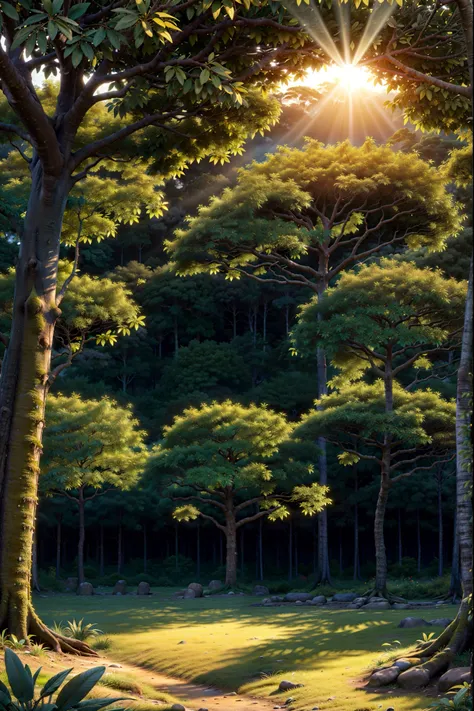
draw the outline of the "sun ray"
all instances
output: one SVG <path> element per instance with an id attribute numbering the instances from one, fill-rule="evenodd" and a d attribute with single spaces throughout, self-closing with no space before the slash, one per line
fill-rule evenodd
<path id="1" fill-rule="evenodd" d="M 337 88 L 335 85 L 323 99 L 319 101 L 311 110 L 309 117 L 306 115 L 295 124 L 292 127 L 280 140 L 281 144 L 291 144 L 303 137 L 310 127 L 312 126 L 319 116 L 321 112 L 330 101 L 333 101 L 337 94 Z"/>
<path id="2" fill-rule="evenodd" d="M 285 5 L 286 9 L 302 24 L 310 35 L 325 53 L 338 65 L 343 65 L 344 61 L 335 43 L 328 30 L 322 17 L 313 0 L 310 5 L 303 4 L 297 7 L 295 0 L 286 0 Z"/>
<path id="3" fill-rule="evenodd" d="M 369 46 L 374 41 L 397 7 L 396 3 L 389 4 L 387 1 L 382 3 L 374 3 L 375 7 L 370 15 L 367 23 L 365 27 L 352 61 L 353 64 L 358 64 L 362 58 Z"/>
<path id="4" fill-rule="evenodd" d="M 336 0 L 334 7 L 341 34 L 342 44 L 345 64 L 351 64 L 350 36 L 350 3 L 345 3 L 343 4 Z"/>

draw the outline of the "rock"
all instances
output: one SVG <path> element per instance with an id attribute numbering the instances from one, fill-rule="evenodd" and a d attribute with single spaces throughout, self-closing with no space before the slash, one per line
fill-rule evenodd
<path id="1" fill-rule="evenodd" d="M 368 597 L 358 597 L 353 600 L 353 604 L 357 604 L 361 606 L 366 604 L 368 601 Z"/>
<path id="2" fill-rule="evenodd" d="M 384 600 L 378 601 L 372 600 L 368 603 L 362 606 L 362 610 L 382 610 L 391 609 L 391 606 L 388 600 Z"/>
<path id="3" fill-rule="evenodd" d="M 65 584 L 65 588 L 66 592 L 76 592 L 78 587 L 78 578 L 76 577 L 68 577 L 66 580 Z"/>
<path id="4" fill-rule="evenodd" d="M 316 605 L 319 604 L 325 604 L 326 602 L 326 597 L 322 595 L 320 595 L 312 598 L 311 603 L 312 604 Z"/>
<path id="5" fill-rule="evenodd" d="M 230 591 L 226 594 L 231 595 L 235 595 L 235 592 L 234 591 Z"/>
<path id="6" fill-rule="evenodd" d="M 445 628 L 454 620 L 447 618 L 437 618 L 429 621 L 432 626 L 440 626 Z"/>
<path id="7" fill-rule="evenodd" d="M 200 598 L 198 597 L 203 597 L 203 587 L 201 584 L 197 583 L 192 583 L 188 585 L 188 590 L 193 590 L 195 593 L 195 597 Z"/>
<path id="8" fill-rule="evenodd" d="M 307 600 L 311 600 L 313 596 L 310 593 L 295 592 L 289 593 L 284 596 L 284 601 L 289 602 L 304 602 Z"/>
<path id="9" fill-rule="evenodd" d="M 122 668 L 122 665 L 117 663 L 112 663 L 107 666 L 110 668 Z"/>
<path id="10" fill-rule="evenodd" d="M 260 585 L 256 585 L 253 589 L 253 595 L 259 596 L 261 595 L 265 595 L 263 596 L 269 595 L 269 590 L 266 586 Z"/>
<path id="11" fill-rule="evenodd" d="M 201 707 L 201 708 L 197 710 L 199 711 L 208 711 L 208 709 L 206 708 Z"/>
<path id="12" fill-rule="evenodd" d="M 410 609 L 410 605 L 405 603 L 394 603 L 392 606 L 393 609 L 403 610 L 406 609 Z"/>
<path id="13" fill-rule="evenodd" d="M 430 623 L 425 620 L 421 618 L 413 617 L 407 617 L 400 621 L 398 628 L 410 628 L 426 626 L 430 626 Z"/>
<path id="14" fill-rule="evenodd" d="M 219 580 L 211 580 L 208 586 L 208 589 L 212 591 L 218 590 L 222 588 L 223 587 L 223 583 Z"/>
<path id="15" fill-rule="evenodd" d="M 294 697 L 290 697 L 284 702 L 285 704 L 286 707 L 295 701 Z"/>
<path id="16" fill-rule="evenodd" d="M 188 589 L 184 592 L 183 599 L 192 599 L 196 598 L 196 594 L 194 590 L 190 589 Z"/>
<path id="17" fill-rule="evenodd" d="M 401 671 L 405 671 L 410 668 L 411 668 L 412 664 L 410 661 L 402 659 L 401 659 L 394 662 L 394 666 L 397 666 L 400 670 Z"/>
<path id="18" fill-rule="evenodd" d="M 180 644 L 184 644 L 187 642 L 184 640 L 182 640 L 177 644 L 182 645 Z"/>
<path id="19" fill-rule="evenodd" d="M 295 603 L 297 605 L 301 606 L 305 604 L 304 602 L 300 600 L 296 600 Z"/>
<path id="20" fill-rule="evenodd" d="M 349 592 L 347 593 L 338 593 L 333 596 L 332 599 L 333 602 L 353 602 L 356 598 L 357 600 L 358 596 L 356 593 Z"/>
<path id="21" fill-rule="evenodd" d="M 405 689 L 416 689 L 428 685 L 430 678 L 429 672 L 421 668 L 415 667 L 401 673 L 398 678 L 398 684 Z"/>
<path id="22" fill-rule="evenodd" d="M 380 670 L 372 674 L 368 682 L 368 686 L 385 686 L 390 684 L 394 682 L 400 674 L 401 670 L 396 666 L 393 666 L 388 668 Z"/>
<path id="23" fill-rule="evenodd" d="M 77 590 L 77 594 L 83 596 L 87 596 L 92 595 L 94 594 L 94 590 L 92 584 L 88 582 L 83 582 L 78 586 Z"/>
<path id="24" fill-rule="evenodd" d="M 283 596 L 279 596 L 275 595 L 277 596 L 271 596 L 271 598 L 270 598 L 272 602 L 283 602 L 284 599 Z"/>
<path id="25" fill-rule="evenodd" d="M 279 685 L 279 691 L 286 691 L 305 686 L 303 684 L 285 680 L 282 680 Z"/>
<path id="26" fill-rule="evenodd" d="M 394 707 L 389 707 L 385 710 L 388 711 L 395 711 Z"/>
<path id="27" fill-rule="evenodd" d="M 114 595 L 118 595 L 118 594 L 122 595 L 126 594 L 127 588 L 127 584 L 125 580 L 118 580 L 113 589 L 113 593 Z"/>
<path id="28" fill-rule="evenodd" d="M 175 598 L 182 599 L 186 591 L 185 590 L 181 590 L 173 593 L 172 597 Z"/>
<path id="29" fill-rule="evenodd" d="M 186 711 L 185 707 L 182 704 L 176 703 L 171 706 L 171 710 L 174 711 Z"/>
<path id="30" fill-rule="evenodd" d="M 465 682 L 471 683 L 472 679 L 472 676 L 470 667 L 458 667 L 450 669 L 441 676 L 438 682 L 438 690 L 441 692 L 445 692 L 454 686 L 461 685 Z"/>
<path id="31" fill-rule="evenodd" d="M 140 595 L 150 595 L 150 585 L 147 581 L 143 581 L 139 583 L 137 590 L 137 594 Z"/>

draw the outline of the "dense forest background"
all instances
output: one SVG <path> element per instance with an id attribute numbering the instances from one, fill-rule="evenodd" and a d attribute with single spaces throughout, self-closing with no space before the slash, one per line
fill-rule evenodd
<path id="1" fill-rule="evenodd" d="M 320 109 L 302 101 L 285 104 L 280 122 L 268 134 L 250 141 L 244 154 L 224 166 L 213 166 L 206 161 L 190 168 L 182 179 L 170 181 L 165 188 L 169 209 L 162 218 L 145 218 L 133 226 L 119 227 L 118 236 L 82 247 L 79 265 L 80 274 L 105 275 L 126 283 L 145 316 L 145 326 L 113 345 L 90 345 L 55 382 L 52 393 L 97 398 L 108 394 L 123 405 L 131 405 L 151 443 L 160 439 L 162 428 L 187 406 L 228 398 L 246 403 L 265 403 L 295 420 L 311 407 L 317 395 L 315 359 L 291 356 L 289 336 L 299 306 L 311 298 L 310 290 L 206 275 L 178 278 L 168 271 L 162 242 L 209 198 L 235 183 L 237 169 L 252 160 L 260 160 L 279 145 L 301 145 L 303 134 L 328 144 L 349 138 L 357 145 L 370 135 L 379 143 L 390 141 L 400 150 L 417 150 L 423 158 L 440 165 L 459 142 L 455 136 L 419 134 L 403 126 L 402 118 L 383 109 L 384 96 L 371 97 L 379 109 L 371 113 L 363 112 L 364 94 L 358 93 L 353 111 L 365 115 L 365 121 L 353 121 L 358 133 L 351 134 L 342 98 Z M 173 503 L 141 484 L 139 489 L 115 491 L 86 503 L 85 578 L 94 583 L 110 583 L 122 577 L 167 585 L 198 578 L 224 578 L 225 540 L 222 533 L 206 522 L 176 523 L 172 518 Z M 387 551 L 392 576 L 409 578 L 442 576 L 457 567 L 454 534 L 455 462 L 421 473 L 393 487 L 386 524 Z M 372 525 L 379 481 L 367 461 L 352 467 L 340 467 L 335 452 L 329 449 L 329 483 L 333 503 L 328 510 L 330 559 L 332 577 L 367 581 L 375 572 Z M 315 574 L 317 562 L 317 517 L 306 518 L 295 511 L 290 520 L 275 523 L 263 519 L 239 531 L 238 566 L 241 581 L 261 580 L 304 581 Z M 55 579 L 75 574 L 78 527 L 77 506 L 62 496 L 41 497 L 36 532 L 36 562 L 39 586 L 55 587 Z M 470 230 L 469 226 L 443 253 L 430 257 L 421 252 L 401 257 L 414 259 L 420 266 L 438 266 L 449 276 L 465 279 L 468 269 Z M 0 271 L 5 272 L 15 262 L 16 240 L 0 240 Z M 455 396 L 455 375 L 441 380 L 434 379 L 428 384 L 449 398 Z M 74 251 L 63 245 L 63 257 L 70 259 Z"/>

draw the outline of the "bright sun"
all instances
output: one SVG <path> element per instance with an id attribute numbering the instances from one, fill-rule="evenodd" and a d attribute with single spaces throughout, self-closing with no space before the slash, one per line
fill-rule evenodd
<path id="1" fill-rule="evenodd" d="M 325 83 L 336 84 L 349 93 L 361 90 L 373 92 L 379 92 L 384 90 L 384 87 L 380 85 L 374 85 L 374 77 L 368 69 L 351 64 L 345 64 L 343 65 L 332 65 L 320 70 L 308 70 L 306 78 L 295 83 L 313 88 L 318 88 Z"/>

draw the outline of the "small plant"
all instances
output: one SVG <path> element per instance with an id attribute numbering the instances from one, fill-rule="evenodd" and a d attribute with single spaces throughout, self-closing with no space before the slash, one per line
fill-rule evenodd
<path id="1" fill-rule="evenodd" d="M 20 659 L 8 646 L 5 650 L 5 666 L 9 687 L 0 681 L 0 711 L 46 711 L 47 709 L 57 711 L 77 711 L 86 707 L 88 711 L 98 711 L 111 704 L 124 699 L 124 697 L 112 698 L 96 698 L 82 701 L 102 677 L 105 671 L 105 667 L 101 666 L 83 672 L 72 678 L 60 689 L 72 669 L 67 669 L 56 674 L 47 681 L 35 699 L 35 685 L 41 670 L 40 666 L 33 675 L 28 665 L 24 665 Z M 124 709 L 115 707 L 113 711 L 124 711 Z M 58 692 L 54 704 L 51 698 Z"/>
<path id="2" fill-rule="evenodd" d="M 24 639 L 18 639 L 15 634 L 10 634 L 6 640 L 5 647 L 11 649 L 22 650 L 26 648 L 31 646 L 31 640 L 34 635 L 29 635 Z"/>
<path id="3" fill-rule="evenodd" d="M 5 629 L 1 631 L 0 636 L 0 649 L 3 649 L 8 646 L 8 633 Z"/>
<path id="4" fill-rule="evenodd" d="M 96 637 L 104 633 L 99 629 L 94 627 L 94 623 L 85 623 L 83 619 L 82 619 L 78 621 L 74 620 L 68 622 L 64 629 L 64 635 L 77 640 L 84 641 L 92 637 Z"/>
<path id="5" fill-rule="evenodd" d="M 64 636 L 66 636 L 66 626 L 61 622 L 58 623 L 54 622 L 53 623 L 51 630 L 57 635 Z"/>
<path id="6" fill-rule="evenodd" d="M 101 685 L 126 693 L 131 693 L 139 696 L 143 696 L 143 691 L 140 685 L 136 681 L 125 674 L 115 673 L 111 674 L 106 674 L 101 681 Z"/>
<path id="7" fill-rule="evenodd" d="M 46 656 L 47 647 L 40 643 L 31 643 L 29 647 L 29 651 L 32 656 L 37 657 L 42 657 Z"/>
<path id="8" fill-rule="evenodd" d="M 98 650 L 106 650 L 110 649 L 112 642 L 110 638 L 105 636 L 101 637 L 98 637 L 92 644 L 93 649 Z"/>
<path id="9" fill-rule="evenodd" d="M 420 644 L 425 644 L 431 641 L 436 635 L 436 633 L 432 632 L 428 634 L 426 633 L 422 633 L 422 637 L 421 639 L 417 639 L 416 642 Z"/>
<path id="10" fill-rule="evenodd" d="M 397 648 L 401 646 L 401 642 L 398 640 L 391 640 L 393 641 L 382 643 L 383 644 L 380 646 L 388 648 L 385 650 L 388 651 Z"/>
<path id="11" fill-rule="evenodd" d="M 428 707 L 434 711 L 446 711 L 446 709 L 450 709 L 454 711 L 472 711 L 473 706 L 472 702 L 471 685 L 465 682 L 461 687 L 457 686 L 448 692 L 451 696 L 451 698 L 446 697 L 438 700 L 432 704 Z"/>

